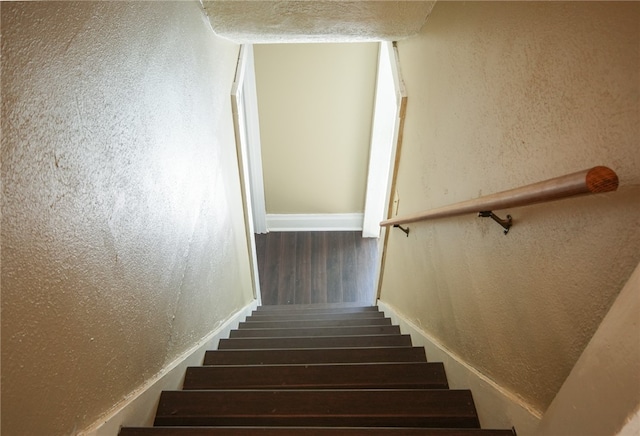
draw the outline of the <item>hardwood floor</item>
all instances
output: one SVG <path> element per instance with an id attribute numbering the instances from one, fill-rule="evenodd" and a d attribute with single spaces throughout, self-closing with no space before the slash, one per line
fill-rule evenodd
<path id="1" fill-rule="evenodd" d="M 377 239 L 362 238 L 361 232 L 273 232 L 256 235 L 256 247 L 263 305 L 276 305 L 355 302 L 366 304 L 373 304 L 375 300 L 375 268 L 377 256 Z"/>

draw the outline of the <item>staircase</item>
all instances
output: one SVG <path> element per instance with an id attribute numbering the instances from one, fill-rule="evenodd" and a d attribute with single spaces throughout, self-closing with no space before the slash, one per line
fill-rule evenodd
<path id="1" fill-rule="evenodd" d="M 401 333 L 375 306 L 362 307 L 345 304 L 319 305 L 261 306 L 225 339 L 220 341 L 218 350 L 206 352 L 203 366 L 187 368 L 183 390 L 162 392 L 153 428 L 122 428 L 119 435 L 126 436 L 294 435 L 346 435 L 514 436 L 513 430 L 481 430 L 470 390 L 449 390 L 443 364 L 427 362 L 423 348 L 412 346 L 410 337 Z"/>

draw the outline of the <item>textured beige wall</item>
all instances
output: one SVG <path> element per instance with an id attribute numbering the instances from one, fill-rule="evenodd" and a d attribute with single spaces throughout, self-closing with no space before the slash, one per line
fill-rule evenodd
<path id="1" fill-rule="evenodd" d="M 378 43 L 355 43 L 351 44 L 279 44 L 254 46 L 264 176 L 266 212 L 275 214 L 298 213 L 351 213 L 364 211 L 365 193 L 375 86 Z"/>
<path id="2" fill-rule="evenodd" d="M 557 395 L 546 412 L 537 432 L 538 436 L 556 435 L 573 436 L 597 436 L 618 434 L 627 422 L 637 416 L 640 405 L 640 264 L 616 299 L 603 321 L 582 354 Z M 639 434 L 637 430 L 620 433 L 631 436 Z"/>
<path id="3" fill-rule="evenodd" d="M 622 186 L 618 192 L 504 211 L 513 215 L 515 223 L 507 237 L 493 221 L 469 216 L 412 224 L 410 237 L 392 229 L 380 297 L 468 363 L 540 412 L 547 408 L 640 258 L 640 164 L 639 139 L 640 3 L 552 2 L 443 2 L 437 4 L 419 36 L 398 43 L 400 60 L 409 99 L 398 180 L 400 214 L 441 206 L 602 164 L 617 170 Z"/>
<path id="4" fill-rule="evenodd" d="M 239 47 L 214 36 L 198 2 L 7 2 L 2 5 L 2 435 L 75 434 L 180 355 L 252 299 L 229 94 Z"/>
<path id="5" fill-rule="evenodd" d="M 325 1 L 270 0 L 250 1 L 205 0 L 204 4 L 215 32 L 236 42 L 249 43 L 306 42 L 331 42 L 394 41 L 416 34 L 420 29 L 436 1 L 388 1 L 374 0 L 340 1 L 333 0 Z"/>

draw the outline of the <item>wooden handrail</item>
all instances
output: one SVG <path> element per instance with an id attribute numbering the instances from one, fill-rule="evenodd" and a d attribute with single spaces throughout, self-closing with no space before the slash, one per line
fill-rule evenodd
<path id="1" fill-rule="evenodd" d="M 579 195 L 614 191 L 618 188 L 619 180 L 615 172 L 607 167 L 599 166 L 590 169 L 558 177 L 517 188 L 421 212 L 410 215 L 388 219 L 380 223 L 381 226 L 399 225 L 418 221 L 455 216 L 470 213 L 475 213 L 517 207 Z"/>

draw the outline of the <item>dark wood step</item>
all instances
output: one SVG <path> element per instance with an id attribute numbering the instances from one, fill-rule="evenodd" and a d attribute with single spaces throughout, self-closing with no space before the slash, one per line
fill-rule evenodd
<path id="1" fill-rule="evenodd" d="M 187 367 L 183 390 L 199 389 L 397 389 L 448 389 L 448 383 L 442 363 L 421 363 L 342 364 L 302 365 L 224 366 Z"/>
<path id="2" fill-rule="evenodd" d="M 297 312 L 301 311 L 308 312 L 333 312 L 338 313 L 341 311 L 353 312 L 366 311 L 379 311 L 377 306 L 370 305 L 368 306 L 361 303 L 323 303 L 321 304 L 300 304 L 278 305 L 272 305 L 260 306 L 256 308 L 256 311 L 263 312 Z"/>
<path id="3" fill-rule="evenodd" d="M 277 321 L 252 321 L 240 322 L 238 329 L 253 328 L 295 328 L 318 327 L 347 327 L 354 326 L 377 325 L 392 325 L 390 318 L 378 318 L 335 319 L 321 320 L 299 320 Z"/>
<path id="4" fill-rule="evenodd" d="M 310 428 L 290 427 L 159 427 L 137 428 L 125 427 L 120 430 L 120 436 L 243 436 L 335 436 L 339 435 L 348 436 L 515 436 L 512 430 L 472 429 L 449 429 L 417 428 L 367 427 L 355 428 L 335 427 L 331 428 L 323 427 Z"/>
<path id="5" fill-rule="evenodd" d="M 385 314 L 382 312 L 367 311 L 369 312 L 341 313 L 315 313 L 311 314 L 299 313 L 284 313 L 258 312 L 254 311 L 250 316 L 246 318 L 246 321 L 276 321 L 299 320 L 321 320 L 334 319 L 338 320 L 343 319 L 372 318 L 384 318 Z"/>
<path id="6" fill-rule="evenodd" d="M 283 337 L 340 336 L 386 335 L 400 334 L 400 330 L 398 326 L 392 325 L 387 326 L 361 326 L 339 327 L 295 328 L 250 329 L 231 330 L 229 338 L 276 338 Z"/>
<path id="7" fill-rule="evenodd" d="M 218 349 L 273 349 L 308 348 L 312 349 L 321 348 L 345 348 L 364 347 L 395 346 L 411 346 L 411 339 L 409 335 L 399 335 L 393 334 L 391 335 L 344 336 L 334 337 L 294 337 L 272 338 L 240 338 L 220 339 Z"/>
<path id="8" fill-rule="evenodd" d="M 427 362 L 424 347 L 372 347 L 370 348 L 347 348 L 325 349 L 283 349 L 261 350 L 213 350 L 205 352 L 204 365 L 250 365 L 273 364 L 351 363 L 384 362 Z"/>
<path id="9" fill-rule="evenodd" d="M 359 426 L 386 427 L 479 428 L 479 423 L 470 391 L 463 390 L 245 390 L 192 390 L 188 391 L 162 391 L 154 425 L 235 426 L 334 426 L 355 427 Z"/>

